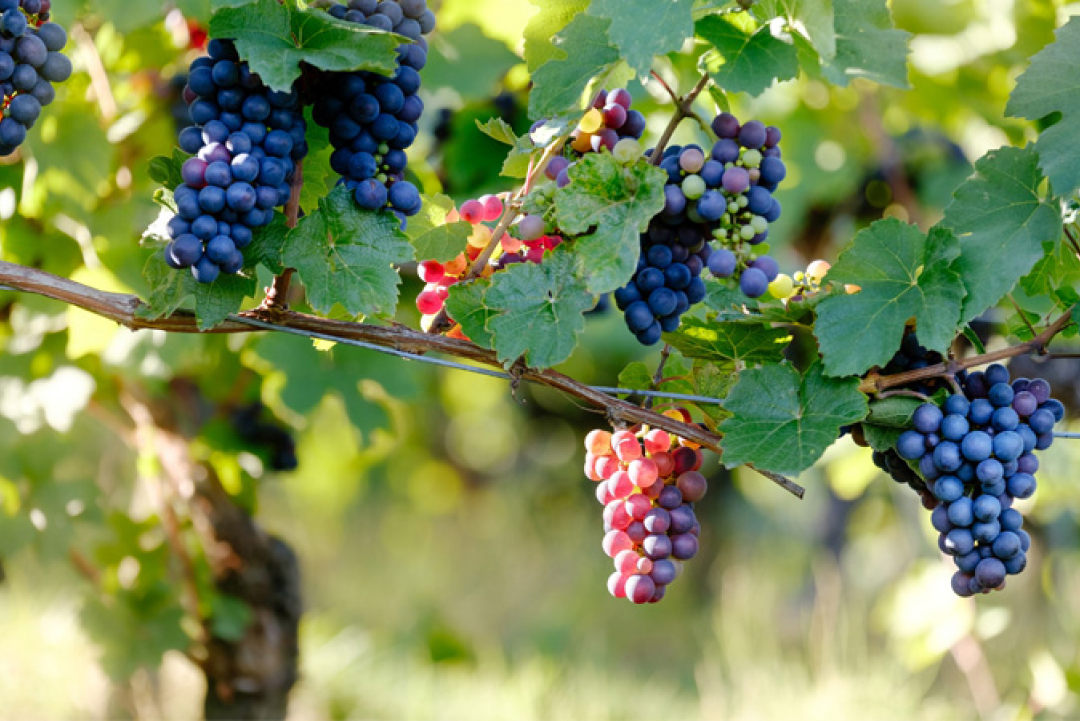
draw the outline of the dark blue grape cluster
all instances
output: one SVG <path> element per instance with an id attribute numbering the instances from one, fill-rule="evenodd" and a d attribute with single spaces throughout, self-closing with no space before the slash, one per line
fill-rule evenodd
<path id="1" fill-rule="evenodd" d="M 0 157 L 10 155 L 24 142 L 28 130 L 34 126 L 43 108 L 54 100 L 55 94 L 52 84 L 66 81 L 72 73 L 72 63 L 61 52 L 67 42 L 66 32 L 59 24 L 49 22 L 50 0 L 0 0 Z"/>
<path id="2" fill-rule="evenodd" d="M 419 72 L 427 62 L 427 41 L 421 36 L 434 30 L 435 18 L 423 0 L 351 0 L 347 5 L 335 4 L 329 8 L 330 14 L 340 19 L 401 34 L 414 41 L 398 47 L 398 67 L 392 78 L 369 72 L 325 73 L 313 114 L 316 122 L 330 130 L 330 141 L 335 150 L 331 157 L 331 166 L 351 192 L 360 207 L 371 210 L 389 207 L 404 224 L 406 217 L 420 212 L 421 198 L 416 186 L 403 179 L 407 161 L 406 149 L 415 141 L 424 106 L 418 94 L 421 83 Z"/>
<path id="3" fill-rule="evenodd" d="M 182 167 L 183 183 L 173 191 L 177 212 L 167 224 L 170 241 L 163 253 L 167 264 L 176 269 L 190 268 L 197 281 L 210 284 L 222 273 L 237 273 L 245 266 L 241 250 L 252 241 L 254 229 L 271 223 L 275 207 L 284 205 L 290 197 L 290 184 L 297 162 L 306 155 L 305 124 L 296 91 L 285 93 L 270 91 L 239 57 L 232 41 L 217 39 L 209 41 L 208 56 L 198 58 L 191 64 L 186 94 L 191 101 L 190 114 L 193 125 L 179 132 L 180 149 L 193 155 Z"/>
<path id="4" fill-rule="evenodd" d="M 643 345 L 654 345 L 660 341 L 662 332 L 672 332 L 678 328 L 682 314 L 706 297 L 706 286 L 700 275 L 710 258 L 712 251 L 701 228 L 691 222 L 673 226 L 658 218 L 652 221 L 647 231 L 641 235 L 641 251 L 636 272 L 629 283 L 614 294 L 617 307 L 623 312 L 627 326 Z"/>
<path id="5" fill-rule="evenodd" d="M 905 333 L 900 348 L 889 362 L 882 368 L 881 373 L 885 375 L 897 374 L 913 370 L 917 370 L 944 362 L 943 356 L 938 352 L 929 350 L 920 344 L 914 331 L 909 329 Z M 941 378 L 931 378 L 905 386 L 905 388 L 927 395 L 931 395 L 938 390 L 947 386 L 946 381 Z M 956 378 L 962 383 L 966 377 L 966 371 L 961 371 Z"/>
<path id="6" fill-rule="evenodd" d="M 994 363 L 983 372 L 971 372 L 962 384 L 964 393 L 949 395 L 940 408 L 932 403 L 923 404 L 913 413 L 913 429 L 904 432 L 896 442 L 896 453 L 916 468 L 939 505 L 933 509 L 932 522 L 939 535 L 939 548 L 953 558 L 958 570 L 951 581 L 954 592 L 963 597 L 1004 587 L 1006 576 L 1019 573 L 1026 567 L 1030 538 L 1022 528 L 1023 518 L 1013 506 L 1015 499 L 1029 499 L 1037 489 L 1034 475 L 1040 465 L 1033 451 L 1047 449 L 1053 442 L 1053 426 L 1064 417 L 1064 405 L 1050 397 L 1051 389 L 1046 380 L 1021 378 L 1011 382 L 1006 367 Z"/>

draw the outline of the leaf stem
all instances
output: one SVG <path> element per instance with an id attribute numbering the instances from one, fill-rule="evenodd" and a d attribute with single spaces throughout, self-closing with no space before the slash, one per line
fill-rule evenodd
<path id="1" fill-rule="evenodd" d="M 652 378 L 652 390 L 658 390 L 663 378 L 663 372 L 666 364 L 671 354 L 672 347 L 666 343 L 663 347 L 657 369 Z M 653 397 L 646 397 L 642 405 L 646 408 L 651 408 L 653 404 Z"/>
<path id="2" fill-rule="evenodd" d="M 1038 332 L 1027 317 L 1025 312 L 1021 308 L 1011 293 L 1007 297 L 1021 319 L 1033 337 L 1037 336 Z"/>

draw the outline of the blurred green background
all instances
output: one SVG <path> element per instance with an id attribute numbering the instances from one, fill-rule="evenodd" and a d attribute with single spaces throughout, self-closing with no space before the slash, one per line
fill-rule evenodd
<path id="1" fill-rule="evenodd" d="M 607 595 L 600 508 L 582 471 L 582 437 L 604 417 L 552 393 L 525 386 L 514 397 L 505 382 L 340 347 L 324 353 L 295 337 L 168 337 L 159 332 L 134 333 L 51 301 L 1 292 L 0 302 L 0 549 L 0 718 L 192 718 L 200 713 L 203 677 L 182 655 L 185 626 L 176 614 L 179 586 L 153 506 L 156 464 L 117 428 L 124 394 L 136 393 L 176 407 L 200 431 L 192 452 L 213 466 L 231 493 L 298 551 L 303 570 L 302 678 L 293 695 L 292 719 L 1040 719 L 1080 717 L 1080 493 L 1076 488 L 1080 443 L 1061 441 L 1043 455 L 1039 495 L 1027 504 L 1035 547 L 1028 569 L 1001 594 L 961 601 L 949 591 L 950 570 L 915 494 L 890 482 L 847 437 L 798 480 L 809 490 L 801 503 L 749 471 L 729 475 L 708 455 L 709 494 L 700 505 L 702 551 L 659 605 L 638 608 Z M 1032 125 L 1003 117 L 1015 77 L 1077 5 L 1053 2 L 894 0 L 895 23 L 913 34 L 908 92 L 857 82 L 841 90 L 804 77 L 775 87 L 756 100 L 729 97 L 734 112 L 781 126 L 789 177 L 779 193 L 785 215 L 771 234 L 785 273 L 836 255 L 859 227 L 886 215 L 932 225 L 955 187 L 985 150 L 1034 138 Z M 0 161 L 0 256 L 112 290 L 144 293 L 138 235 L 156 215 L 146 163 L 173 146 L 183 73 L 195 50 L 182 13 L 154 2 L 56 2 L 56 18 L 74 32 L 68 49 L 77 69 L 19 158 Z M 409 156 L 424 189 L 464 199 L 514 186 L 498 176 L 504 148 L 478 133 L 474 120 L 500 116 L 523 131 L 528 77 L 520 58 L 523 28 L 535 9 L 527 0 L 444 0 L 424 81 L 424 134 Z M 654 361 L 611 311 L 591 316 L 584 344 L 560 370 L 588 383 L 611 385 L 629 360 Z M 296 437 L 298 470 L 273 472 L 271 450 L 240 439 L 229 418 L 251 405 Z M 672 107 L 657 83 L 628 82 L 654 143 Z M 1080 397 L 1080 365 L 1056 360 L 1045 372 L 1075 417 Z M 690 88 L 699 46 L 655 66 L 669 82 Z M 416 326 L 416 277 L 407 271 L 399 321 Z M 992 348 L 1009 340 L 990 318 L 986 328 Z M 688 121 L 675 140 L 704 140 Z M 198 18 L 199 2 L 179 3 Z"/>

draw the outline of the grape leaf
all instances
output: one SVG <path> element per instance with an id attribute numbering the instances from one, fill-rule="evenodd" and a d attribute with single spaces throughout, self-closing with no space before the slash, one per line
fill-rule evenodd
<path id="1" fill-rule="evenodd" d="M 782 81 L 792 79 L 798 74 L 799 66 L 795 46 L 773 37 L 768 25 L 757 28 L 755 23 L 744 14 L 723 15 L 709 15 L 699 20 L 696 25 L 697 34 L 715 47 L 720 57 L 720 62 L 707 62 L 709 73 L 719 86 L 730 92 L 745 92 L 755 97 L 773 85 L 774 80 Z"/>
<path id="2" fill-rule="evenodd" d="M 535 148 L 534 144 L 529 135 L 518 137 L 506 121 L 496 117 L 489 120 L 486 124 L 481 124 L 477 119 L 477 126 L 479 130 L 493 139 L 510 145 L 511 149 L 502 167 L 501 176 L 522 179 L 527 177 L 530 159 Z"/>
<path id="3" fill-rule="evenodd" d="M 962 253 L 957 266 L 963 277 L 968 293 L 964 303 L 962 319 L 965 323 L 977 317 L 1011 291 L 1018 280 L 1029 272 L 1044 254 L 1043 242 L 1059 240 L 1061 233 L 1060 213 L 1054 205 L 1040 197 L 1039 186 L 1043 179 L 1038 167 L 1038 155 L 1030 145 L 1024 149 L 1007 147 L 990 152 L 975 163 L 975 174 L 958 187 L 940 225 L 952 229 L 960 238 Z"/>
<path id="4" fill-rule="evenodd" d="M 574 243 L 574 251 L 581 274 L 586 278 L 589 290 L 594 293 L 610 292 L 625 285 L 635 272 L 640 250 L 640 233 L 646 230 L 650 221 L 664 207 L 664 188 L 666 173 L 642 159 L 632 167 L 621 166 L 610 153 L 588 154 L 569 170 L 571 183 L 555 192 L 555 205 L 559 228 L 568 234 L 581 236 Z"/>
<path id="5" fill-rule="evenodd" d="M 147 171 L 150 178 L 164 187 L 170 189 L 174 189 L 184 183 L 181 171 L 184 162 L 192 156 L 175 147 L 171 156 L 158 156 L 151 159 Z"/>
<path id="6" fill-rule="evenodd" d="M 144 268 L 143 275 L 151 290 L 145 305 L 138 309 L 139 317 L 155 319 L 169 315 L 181 307 L 186 300 L 193 297 L 198 328 L 203 331 L 208 330 L 221 323 L 231 314 L 238 312 L 245 298 L 255 294 L 257 286 L 254 276 L 221 274 L 213 283 L 200 283 L 186 270 L 177 271 L 167 265 L 161 252 L 157 249 L 148 260 Z"/>
<path id="7" fill-rule="evenodd" d="M 578 108 L 583 92 L 592 78 L 612 66 L 619 58 L 619 52 L 608 44 L 607 31 L 609 21 L 581 14 L 553 39 L 559 49 L 566 53 L 565 59 L 551 59 L 532 73 L 533 87 L 529 95 L 529 117 L 535 119 Z"/>
<path id="8" fill-rule="evenodd" d="M 1075 50 L 1080 44 L 1080 18 L 1074 17 L 1056 31 L 1056 40 L 1032 57 L 1030 66 L 1019 78 L 1006 107 L 1006 115 L 1037 120 L 1056 111 L 1063 115 L 1056 124 L 1042 131 L 1035 145 L 1039 158 L 1039 167 L 1050 180 L 1057 195 L 1066 195 L 1080 187 L 1080 146 L 1076 141 L 1080 131 L 1080 57 Z"/>
<path id="9" fill-rule="evenodd" d="M 462 221 L 447 223 L 446 218 L 449 212 L 454 206 L 453 201 L 447 196 L 440 194 L 432 197 L 424 196 L 421 212 L 410 219 L 406 230 L 406 234 L 416 251 L 417 258 L 442 262 L 454 259 L 466 249 L 467 239 L 472 232 L 472 227 L 469 223 Z"/>
<path id="10" fill-rule="evenodd" d="M 284 216 L 276 212 L 274 220 L 270 225 L 254 229 L 252 243 L 243 250 L 246 265 L 253 267 L 260 264 L 264 266 L 276 275 L 284 272 L 285 268 L 282 261 L 289 234 L 289 229 L 286 225 Z"/>
<path id="11" fill-rule="evenodd" d="M 960 244 L 949 231 L 936 227 L 926 237 L 916 228 L 893 218 L 876 222 L 858 234 L 824 278 L 826 282 L 858 284 L 862 289 L 858 293 L 831 295 L 819 304 L 815 330 L 827 373 L 832 376 L 859 375 L 874 365 L 885 365 L 899 347 L 907 321 L 915 318 L 920 341 L 928 348 L 946 353 L 959 324 L 961 305 L 966 290 L 954 262 L 960 253 Z"/>
<path id="12" fill-rule="evenodd" d="M 743 371 L 722 406 L 734 416 L 721 423 L 723 462 L 728 469 L 750 462 L 760 469 L 785 474 L 796 474 L 810 467 L 838 437 L 840 428 L 862 420 L 868 412 L 867 398 L 858 389 L 858 378 L 837 379 L 825 376 L 821 363 L 813 364 L 802 377 L 792 365 L 783 363 Z"/>
<path id="13" fill-rule="evenodd" d="M 1044 255 L 1035 265 L 1030 272 L 1019 281 L 1024 292 L 1031 296 L 1043 296 L 1060 287 L 1066 288 L 1080 282 L 1080 259 L 1067 243 L 1043 242 L 1042 246 Z"/>
<path id="14" fill-rule="evenodd" d="M 791 336 L 783 329 L 735 323 L 710 323 L 688 315 L 678 330 L 664 335 L 664 340 L 689 358 L 718 362 L 726 361 L 751 365 L 762 363 L 779 362 L 783 357 L 783 352 Z"/>
<path id="15" fill-rule="evenodd" d="M 836 55 L 836 39 L 835 20 L 832 0 L 760 0 L 754 4 L 752 11 L 762 24 L 776 17 L 782 17 L 790 28 L 806 38 L 812 48 L 821 58 L 830 59 Z"/>
<path id="16" fill-rule="evenodd" d="M 869 413 L 866 419 L 866 423 L 890 428 L 907 429 L 912 427 L 912 416 L 916 408 L 923 405 L 924 401 L 909 397 L 895 396 L 873 401 L 869 405 Z"/>
<path id="17" fill-rule="evenodd" d="M 608 34 L 613 44 L 641 80 L 649 75 L 654 56 L 661 55 L 680 49 L 685 40 L 694 34 L 693 9 L 693 0 L 669 0 L 663 3 L 652 0 L 592 0 L 587 11 L 589 15 L 610 21 Z"/>
<path id="18" fill-rule="evenodd" d="M 695 387 L 690 378 L 691 367 L 684 363 L 677 353 L 672 353 L 664 367 L 663 377 L 659 385 L 654 388 L 653 380 L 655 373 L 655 368 L 650 369 L 647 364 L 637 361 L 628 364 L 618 376 L 618 387 L 633 390 L 659 390 L 672 393 L 691 395 L 695 393 Z"/>
<path id="19" fill-rule="evenodd" d="M 397 305 L 400 277 L 394 266 L 414 259 L 412 249 L 399 229 L 399 221 L 389 212 L 366 211 L 357 207 L 347 189 L 340 185 L 326 199 L 322 200 L 318 211 L 305 217 L 289 235 L 283 261 L 289 267 L 295 268 L 307 291 L 307 298 L 313 308 L 324 315 L 330 313 L 335 304 L 340 304 L 351 315 L 385 315 L 393 313 Z"/>
<path id="20" fill-rule="evenodd" d="M 824 63 L 823 70 L 826 78 L 835 85 L 846 86 L 852 77 L 862 77 L 878 83 L 903 88 L 909 87 L 907 65 L 908 44 L 911 34 L 905 31 L 894 29 L 886 0 L 833 0 L 835 18 L 836 50 L 835 56 Z"/>
<path id="21" fill-rule="evenodd" d="M 538 6 L 539 10 L 529 21 L 524 32 L 524 56 L 530 73 L 551 60 L 566 58 L 566 53 L 553 44 L 552 39 L 570 23 L 575 17 L 589 6 L 589 0 L 529 0 L 532 4 Z"/>
<path id="22" fill-rule="evenodd" d="M 334 185 L 337 175 L 330 166 L 330 159 L 334 149 L 329 140 L 329 129 L 315 123 L 312 114 L 312 106 L 305 106 L 304 111 L 306 122 L 306 131 L 305 135 L 309 150 L 303 162 L 302 173 L 303 171 L 300 199 L 300 205 L 306 214 L 317 210 L 319 200 L 327 196 Z"/>
<path id="23" fill-rule="evenodd" d="M 694 387 L 692 394 L 719 399 L 726 398 L 737 381 L 739 376 L 732 365 L 697 361 L 694 366 L 692 378 Z M 717 431 L 719 423 L 732 416 L 721 404 L 699 403 L 692 404 L 700 410 L 704 417 L 706 425 L 712 431 Z"/>
<path id="24" fill-rule="evenodd" d="M 288 92 L 301 73 L 301 62 L 324 70 L 336 72 L 366 70 L 388 75 L 395 71 L 397 64 L 396 47 L 403 40 L 399 36 L 364 26 L 338 20 L 321 11 L 304 11 L 275 0 L 258 0 L 238 7 L 222 8 L 211 20 L 210 33 L 213 37 L 234 38 L 239 54 L 271 89 Z"/>
<path id="25" fill-rule="evenodd" d="M 496 314 L 486 323 L 494 336 L 494 347 L 501 362 L 511 363 L 523 356 L 531 368 L 547 368 L 566 360 L 576 347 L 577 337 L 585 328 L 584 311 L 591 309 L 596 299 L 587 291 L 585 281 L 574 273 L 576 260 L 570 253 L 558 250 L 545 257 L 542 264 L 518 263 L 495 275 L 485 297 L 485 304 Z"/>
<path id="26" fill-rule="evenodd" d="M 874 451 L 885 452 L 894 448 L 897 440 L 904 430 L 896 428 L 868 423 L 862 423 L 863 437 Z"/>
<path id="27" fill-rule="evenodd" d="M 484 303 L 485 294 L 490 286 L 489 280 L 478 279 L 468 283 L 457 283 L 449 287 L 449 294 L 445 305 L 448 316 L 460 324 L 463 332 L 474 344 L 484 348 L 491 348 L 493 337 L 487 323 L 494 314 Z"/>

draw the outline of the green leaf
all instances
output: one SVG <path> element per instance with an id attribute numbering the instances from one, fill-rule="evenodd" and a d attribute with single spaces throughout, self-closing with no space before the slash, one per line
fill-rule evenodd
<path id="1" fill-rule="evenodd" d="M 640 361 L 636 361 L 627 365 L 620 373 L 618 377 L 618 387 L 636 390 L 647 390 L 652 388 L 654 371 L 650 369 L 648 365 Z"/>
<path id="2" fill-rule="evenodd" d="M 648 77 L 655 56 L 679 50 L 686 39 L 694 34 L 693 11 L 693 0 L 669 0 L 663 3 L 652 0 L 592 0 L 587 12 L 592 16 L 610 21 L 608 34 L 613 44 L 641 80 Z"/>
<path id="3" fill-rule="evenodd" d="M 755 23 L 743 14 L 707 15 L 696 23 L 697 34 L 714 46 L 719 54 L 720 63 L 708 62 L 709 73 L 719 86 L 730 92 L 745 92 L 754 97 L 773 85 L 774 80 L 784 81 L 796 77 L 799 67 L 795 46 L 773 37 L 767 25 L 756 29 Z"/>
<path id="4" fill-rule="evenodd" d="M 695 364 L 693 371 L 693 394 L 712 398 L 723 399 L 727 397 L 737 381 L 739 376 L 731 365 L 720 365 L 700 361 Z M 719 404 L 696 403 L 695 406 L 701 411 L 710 430 L 716 431 L 719 423 L 730 417 L 731 413 Z"/>
<path id="5" fill-rule="evenodd" d="M 454 259 L 466 249 L 467 239 L 473 229 L 469 223 L 462 221 L 447 224 L 446 217 L 454 207 L 453 199 L 441 194 L 433 196 L 424 196 L 421 211 L 410 219 L 406 230 L 406 234 L 416 251 L 416 257 L 422 260 L 432 260 L 443 262 Z"/>
<path id="6" fill-rule="evenodd" d="M 551 60 L 566 58 L 566 53 L 555 46 L 551 40 L 568 25 L 575 17 L 589 6 L 589 0 L 530 0 L 531 4 L 536 5 L 540 10 L 531 17 L 524 31 L 524 56 L 530 73 Z"/>
<path id="7" fill-rule="evenodd" d="M 564 59 L 551 59 L 532 73 L 533 87 L 529 95 L 529 117 L 535 119 L 579 108 L 582 94 L 593 77 L 610 68 L 619 58 L 619 52 L 608 44 L 607 31 L 608 21 L 581 14 L 553 39 L 558 48 L 567 54 Z"/>
<path id="8" fill-rule="evenodd" d="M 1019 78 L 1006 107 L 1006 115 L 1036 120 L 1056 112 L 1063 116 L 1056 124 L 1042 131 L 1035 145 L 1039 158 L 1039 167 L 1052 183 L 1056 194 L 1064 196 L 1080 187 L 1080 145 L 1076 142 L 1080 133 L 1080 55 L 1076 50 L 1080 45 L 1080 18 L 1074 17 L 1056 31 L 1056 40 L 1032 57 L 1030 66 Z"/>
<path id="9" fill-rule="evenodd" d="M 836 43 L 835 57 L 825 62 L 823 69 L 827 80 L 837 85 L 846 86 L 852 77 L 861 77 L 882 84 L 903 88 L 909 87 L 907 65 L 908 44 L 911 34 L 905 31 L 894 29 L 886 0 L 834 0 Z"/>
<path id="10" fill-rule="evenodd" d="M 897 440 L 903 432 L 902 429 L 885 426 L 881 426 L 863 422 L 862 427 L 864 438 L 873 450 L 881 452 L 885 452 L 894 449 Z"/>
<path id="11" fill-rule="evenodd" d="M 976 163 L 974 175 L 958 187 L 940 225 L 953 230 L 961 239 L 962 255 L 957 265 L 969 294 L 964 303 L 962 321 L 966 323 L 977 317 L 1011 291 L 1018 280 L 1029 272 L 1044 254 L 1043 242 L 1059 240 L 1061 233 L 1061 218 L 1057 208 L 1041 198 L 1039 192 L 1042 176 L 1038 168 L 1038 157 L 1033 148 L 1029 146 L 1023 149 L 1006 147 L 988 153 Z"/>
<path id="12" fill-rule="evenodd" d="M 836 53 L 836 40 L 835 19 L 832 0 L 758 0 L 751 10 L 763 25 L 769 20 L 779 17 L 784 19 L 790 28 L 806 38 L 813 50 L 823 59 L 832 59 Z"/>
<path id="13" fill-rule="evenodd" d="M 591 309 L 596 300 L 587 290 L 585 281 L 574 273 L 576 260 L 571 254 L 558 250 L 545 258 L 542 264 L 525 263 L 512 265 L 506 270 L 495 275 L 485 297 L 485 303 L 495 314 L 486 325 L 494 333 L 494 346 L 500 361 L 510 364 L 523 356 L 531 368 L 547 368 L 566 360 L 577 346 L 577 337 L 585 328 L 584 311 Z"/>
<path id="14" fill-rule="evenodd" d="M 840 427 L 861 421 L 868 412 L 867 397 L 858 391 L 859 380 L 855 378 L 840 379 L 825 377 L 821 363 L 814 363 L 801 378 L 795 367 L 785 363 L 744 370 L 722 406 L 734 416 L 721 424 L 723 461 L 728 468 L 750 463 L 761 469 L 783 474 L 796 474 L 810 467 L 838 437 Z"/>
<path id="15" fill-rule="evenodd" d="M 315 122 L 312 116 L 312 106 L 307 106 L 304 110 L 306 121 L 306 140 L 309 149 L 303 163 L 303 173 L 300 200 L 301 209 L 307 214 L 317 210 L 319 200 L 329 194 L 336 181 L 337 175 L 330 166 L 330 158 L 334 150 L 329 139 L 329 130 Z"/>
<path id="16" fill-rule="evenodd" d="M 253 616 L 251 608 L 242 600 L 234 596 L 222 593 L 211 593 L 210 598 L 210 629 L 214 637 L 230 641 L 238 641 L 242 639 Z"/>
<path id="17" fill-rule="evenodd" d="M 528 173 L 529 162 L 535 147 L 529 135 L 518 137 L 508 123 L 500 118 L 495 117 L 482 124 L 477 119 L 477 126 L 480 131 L 497 141 L 508 144 L 512 148 L 504 162 L 501 173 L 504 177 L 519 178 L 525 178 Z"/>
<path id="18" fill-rule="evenodd" d="M 487 325 L 495 313 L 485 305 L 484 298 L 490 284 L 488 280 L 478 279 L 468 283 L 457 283 L 449 287 L 449 294 L 445 306 L 448 316 L 460 324 L 463 332 L 473 343 L 483 348 L 492 348 L 493 336 Z"/>
<path id="19" fill-rule="evenodd" d="M 915 410 L 925 402 L 916 398 L 901 396 L 895 396 L 873 401 L 869 404 L 869 413 L 865 423 L 904 430 L 912 427 L 912 416 Z"/>
<path id="20" fill-rule="evenodd" d="M 395 50 L 403 38 L 364 26 L 337 20 L 321 10 L 303 11 L 274 0 L 258 0 L 238 7 L 222 8 L 211 20 L 210 33 L 213 37 L 234 39 L 241 58 L 245 59 L 268 87 L 287 93 L 301 73 L 301 62 L 323 70 L 335 72 L 367 70 L 387 75 L 394 73 L 397 61 Z"/>
<path id="21" fill-rule="evenodd" d="M 192 156 L 175 147 L 171 156 L 158 156 L 151 159 L 148 168 L 148 174 L 151 179 L 168 189 L 174 189 L 184 183 L 181 171 L 183 163 Z"/>
<path id="22" fill-rule="evenodd" d="M 635 272 L 640 250 L 640 233 L 646 230 L 650 221 L 664 207 L 664 188 L 666 173 L 643 159 L 631 167 L 622 166 L 608 153 L 587 155 L 569 170 L 571 183 L 555 192 L 555 204 L 559 228 L 571 235 L 579 236 L 573 246 L 580 272 L 587 280 L 589 290 L 597 294 L 612 291 L 625 285 Z"/>
<path id="23" fill-rule="evenodd" d="M 230 315 L 239 311 L 244 299 L 254 295 L 258 286 L 253 276 L 223 274 L 211 284 L 197 282 L 188 270 L 173 270 L 165 262 L 161 251 L 155 251 L 144 266 L 143 275 L 151 290 L 145 305 L 138 310 L 139 317 L 155 319 L 171 314 L 182 306 L 186 300 L 193 297 L 198 328 L 203 331 L 208 330 L 221 323 Z"/>
<path id="24" fill-rule="evenodd" d="M 413 251 L 400 230 L 398 220 L 388 212 L 365 211 L 357 207 L 347 189 L 340 185 L 320 204 L 319 211 L 302 219 L 297 227 L 289 235 L 283 261 L 287 266 L 295 268 L 306 289 L 309 304 L 320 313 L 329 314 L 338 303 L 351 315 L 389 315 L 396 309 L 400 276 L 394 265 L 413 260 Z"/>
<path id="25" fill-rule="evenodd" d="M 741 363 L 747 366 L 762 363 L 779 362 L 783 357 L 783 351 L 790 339 L 789 333 L 784 329 L 742 324 L 709 323 L 691 316 L 685 316 L 678 331 L 664 335 L 664 340 L 688 357 L 708 361 Z"/>
<path id="26" fill-rule="evenodd" d="M 285 223 L 284 215 L 277 213 L 272 224 L 254 229 L 252 243 L 243 250 L 247 267 L 254 267 L 261 264 L 276 275 L 282 273 L 285 269 L 282 260 L 289 235 L 289 230 Z"/>
<path id="27" fill-rule="evenodd" d="M 1047 295 L 1061 286 L 1071 286 L 1080 281 L 1080 260 L 1067 242 L 1043 242 L 1042 246 L 1044 255 L 1035 265 L 1030 272 L 1018 282 L 1026 294 L 1034 297 Z"/>
<path id="28" fill-rule="evenodd" d="M 936 227 L 926 237 L 915 227 L 893 218 L 876 222 L 856 236 L 851 246 L 842 253 L 824 279 L 840 285 L 848 283 L 862 286 L 858 293 L 831 295 L 819 304 L 815 331 L 828 375 L 834 376 L 857 375 L 876 365 L 884 365 L 900 346 L 905 324 L 914 317 L 920 342 L 930 349 L 946 353 L 959 325 L 961 305 L 965 290 L 954 263 L 960 252 L 960 244 L 950 232 Z"/>

